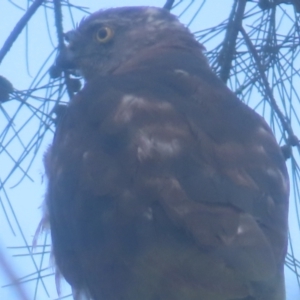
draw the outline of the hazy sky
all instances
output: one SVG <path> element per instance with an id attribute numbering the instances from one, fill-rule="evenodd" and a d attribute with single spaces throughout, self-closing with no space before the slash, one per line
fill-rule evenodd
<path id="1" fill-rule="evenodd" d="M 43 170 L 42 161 L 43 153 L 52 139 L 52 135 L 49 131 L 41 147 L 42 151 L 38 151 L 37 158 L 31 168 L 30 175 L 34 182 L 27 178 L 15 187 L 20 176 L 13 178 L 5 185 L 15 216 L 9 206 L 5 193 L 0 194 L 1 198 L 1 203 L 6 209 L 12 222 L 12 227 L 15 233 L 11 229 L 1 208 L 0 209 L 0 247 L 5 254 L 6 259 L 16 272 L 18 277 L 28 276 L 28 281 L 22 285 L 32 300 L 37 287 L 37 299 L 41 300 L 48 299 L 57 299 L 52 269 L 45 271 L 42 275 L 50 274 L 37 286 L 35 270 L 40 266 L 47 268 L 50 264 L 50 256 L 42 257 L 39 253 L 42 249 L 36 248 L 33 263 L 33 258 L 27 254 L 26 248 L 5 248 L 12 247 L 25 246 L 25 240 L 30 246 L 41 216 L 40 206 L 43 198 L 45 187 L 43 180 Z M 49 29 L 54 44 L 56 45 L 56 38 L 54 24 L 50 14 L 48 14 L 50 27 L 47 29 L 44 9 L 40 9 L 29 24 L 28 31 L 24 31 L 7 56 L 0 67 L 0 74 L 8 78 L 18 90 L 27 89 L 31 81 L 38 71 L 41 65 L 51 52 L 53 48 L 49 40 L 48 31 Z M 217 24 L 228 16 L 233 0 L 215 1 L 209 0 L 203 11 L 192 25 L 192 30 L 206 28 Z M 0 48 L 3 43 L 17 21 L 25 13 L 7 0 L 1 0 L 0 19 L 1 24 L 0 39 Z M 144 0 L 138 0 L 82 1 L 70 1 L 75 4 L 80 4 L 90 8 L 91 12 L 104 8 L 129 5 L 150 5 L 162 7 L 165 1 L 157 0 L 148 1 Z M 13 287 L 2 287 L 10 282 L 7 274 L 0 270 L 0 299 L 20 299 Z M 288 300 L 300 299 L 299 289 L 295 277 L 291 272 L 287 272 L 287 282 Z M 0 159 L 0 175 L 11 168 L 11 160 L 6 153 Z M 32 132 L 36 130 L 37 122 L 33 121 L 23 133 L 23 138 L 32 137 Z M 64 28 L 67 30 L 72 28 L 72 22 L 65 9 Z M 5 111 L 15 111 L 17 103 L 5 103 Z M 24 109 L 23 118 L 15 120 L 21 124 L 32 112 Z M 23 8 L 27 8 L 27 0 L 14 0 L 16 4 Z M 84 13 L 76 12 L 74 16 L 75 22 L 80 21 Z M 190 12 L 184 15 L 183 22 L 188 23 L 193 7 L 191 7 Z M 30 65 L 26 65 L 26 38 L 28 38 L 28 59 Z M 62 296 L 70 293 L 68 286 L 63 286 Z M 1 110 L 0 112 L 0 132 L 5 124 L 5 120 L 1 119 Z M 43 284 L 49 289 L 50 298 L 47 297 Z M 11 148 L 10 152 L 18 151 L 17 143 L 15 148 Z M 53 55 L 48 65 L 55 59 Z M 39 241 L 40 245 L 44 243 L 43 239 Z M 193 4 L 195 8 L 200 5 Z M 12 257 L 16 255 L 25 254 L 20 256 Z M 216 10 L 215 4 L 219 5 Z M 46 250 L 50 250 L 49 246 Z"/>

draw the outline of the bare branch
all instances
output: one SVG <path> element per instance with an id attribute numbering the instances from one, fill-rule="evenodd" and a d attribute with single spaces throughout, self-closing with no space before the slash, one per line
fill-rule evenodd
<path id="1" fill-rule="evenodd" d="M 166 9 L 170 11 L 172 8 L 174 4 L 175 0 L 167 0 L 164 6 L 162 7 L 165 9 Z"/>
<path id="2" fill-rule="evenodd" d="M 247 46 L 252 56 L 253 57 L 263 84 L 267 98 L 268 98 L 271 105 L 271 106 L 277 115 L 282 125 L 283 129 L 287 132 L 288 136 L 288 141 L 289 145 L 294 146 L 299 146 L 299 140 L 295 134 L 294 133 L 292 128 L 288 122 L 287 121 L 285 116 L 281 111 L 275 99 L 267 78 L 265 74 L 263 65 L 262 64 L 258 54 L 251 40 L 246 32 L 242 26 L 240 30 Z"/>
<path id="3" fill-rule="evenodd" d="M 292 4 L 293 4 L 295 9 L 297 13 L 300 13 L 300 0 L 292 0 Z"/>
<path id="4" fill-rule="evenodd" d="M 61 1 L 59 0 L 53 0 L 55 16 L 55 24 L 57 32 L 58 42 L 58 47 L 59 51 L 61 51 L 66 47 L 64 43 L 64 37 L 62 21 L 62 16 Z M 74 94 L 71 84 L 72 86 L 72 80 L 67 72 L 64 72 L 64 77 L 67 90 L 70 99 L 71 98 L 75 95 Z"/>
<path id="5" fill-rule="evenodd" d="M 16 275 L 10 264 L 7 262 L 5 258 L 1 248 L 0 249 L 0 264 L 1 268 L 9 278 L 14 284 L 15 290 L 18 295 L 20 300 L 29 300 L 29 298 L 26 294 L 24 289 L 22 288 L 18 282 L 17 276 Z"/>
<path id="6" fill-rule="evenodd" d="M 55 23 L 57 34 L 59 49 L 59 50 L 63 50 L 65 46 L 64 43 L 63 27 L 62 22 L 62 18 L 61 1 L 59 0 L 53 0 L 55 17 Z"/>
<path id="7" fill-rule="evenodd" d="M 0 64 L 7 53 L 8 53 L 11 47 L 18 37 L 19 35 L 27 24 L 30 19 L 41 5 L 43 4 L 44 0 L 36 0 L 29 8 L 23 16 L 16 25 L 13 30 L 9 36 L 6 40 L 1 50 L 0 51 Z"/>
<path id="8" fill-rule="evenodd" d="M 267 0 L 260 0 L 258 1 L 258 5 L 262 10 L 266 10 L 274 8 L 279 5 L 284 4 L 288 4 L 286 5 L 292 4 L 297 12 L 299 13 L 300 11 L 300 0 L 271 0 L 273 1 Z"/>
<path id="9" fill-rule="evenodd" d="M 221 69 L 219 75 L 222 81 L 226 83 L 229 78 L 232 61 L 234 58 L 235 51 L 236 41 L 242 22 L 246 5 L 247 0 L 236 0 L 233 7 L 231 14 L 224 41 L 222 50 L 220 51 L 219 58 L 219 62 Z"/>

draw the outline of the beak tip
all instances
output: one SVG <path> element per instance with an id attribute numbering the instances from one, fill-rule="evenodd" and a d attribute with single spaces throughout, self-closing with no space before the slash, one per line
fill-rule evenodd
<path id="1" fill-rule="evenodd" d="M 51 78 L 56 78 L 61 77 L 63 71 L 69 71 L 72 73 L 75 69 L 76 71 L 76 67 L 73 61 L 73 56 L 67 48 L 61 50 L 58 55 L 54 63 L 50 68 L 49 73 Z"/>
<path id="2" fill-rule="evenodd" d="M 59 53 L 59 54 L 56 59 L 55 64 L 63 69 L 74 69 L 75 67 L 74 60 L 74 56 L 71 50 L 67 48 L 63 48 Z"/>

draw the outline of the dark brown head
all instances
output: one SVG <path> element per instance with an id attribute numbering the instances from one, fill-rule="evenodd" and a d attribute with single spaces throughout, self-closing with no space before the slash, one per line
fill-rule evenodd
<path id="1" fill-rule="evenodd" d="M 149 52 L 158 51 L 169 46 L 180 47 L 189 44 L 201 50 L 201 45 L 195 41 L 194 37 L 186 27 L 178 21 L 176 17 L 164 9 L 152 7 L 124 7 L 99 11 L 82 20 L 77 29 L 70 31 L 65 34 L 65 38 L 67 43 L 65 50 L 61 52 L 56 62 L 57 66 L 63 69 L 77 69 L 87 81 L 97 75 L 103 75 L 115 72 L 125 64 L 137 58 L 140 62 L 142 54 L 146 58 Z"/>

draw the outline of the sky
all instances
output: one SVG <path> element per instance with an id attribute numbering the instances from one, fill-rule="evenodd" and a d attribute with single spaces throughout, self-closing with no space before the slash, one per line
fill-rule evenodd
<path id="1" fill-rule="evenodd" d="M 31 244 L 40 220 L 42 208 L 40 207 L 44 196 L 45 187 L 44 172 L 42 161 L 44 152 L 51 142 L 52 132 L 47 132 L 29 172 L 30 178 L 25 178 L 19 183 L 22 174 L 16 169 L 16 177 L 12 177 L 7 183 L 5 193 L 0 194 L 2 207 L 8 213 L 7 218 L 0 207 L 0 253 L 4 254 L 5 260 L 14 272 L 13 276 L 20 278 L 24 281 L 22 286 L 30 299 L 34 299 L 34 294 L 38 300 L 51 299 L 72 299 L 63 297 L 70 295 L 70 290 L 67 284 L 62 284 L 61 298 L 58 298 L 52 269 L 47 267 L 52 264 L 50 255 L 41 255 L 40 253 L 50 251 L 50 246 L 42 248 L 38 246 L 49 244 L 49 238 L 46 234 L 39 239 L 33 255 L 28 255 L 28 248 Z M 46 25 L 46 15 L 42 9 L 31 20 L 27 31 L 24 31 L 0 66 L 0 74 L 9 79 L 18 90 L 27 89 L 41 65 L 49 55 L 53 48 L 48 36 L 49 31 L 52 38 L 52 43 L 56 45 L 56 37 L 53 23 L 51 18 L 48 29 Z M 219 6 L 217 10 L 214 1 L 208 1 L 198 18 L 191 26 L 192 31 L 216 25 L 226 17 L 231 8 L 232 0 L 218 1 Z M 17 21 L 25 13 L 8 1 L 1 0 L 0 20 L 1 24 L 0 39 L 0 48 L 3 43 Z M 149 5 L 162 7 L 166 1 L 154 0 L 150 1 L 142 0 L 127 0 L 94 1 L 88 0 L 82 1 L 76 0 L 71 3 L 78 4 L 83 3 L 92 12 L 101 8 L 105 8 L 129 5 Z M 2 269 L 0 273 L 0 299 L 21 299 L 16 286 L 5 286 L 12 281 L 8 274 Z M 10 147 L 10 153 L 2 153 L 0 158 L 1 176 L 13 166 L 9 154 L 17 156 L 20 148 L 18 142 L 13 142 Z M 300 299 L 299 289 L 294 275 L 287 271 L 286 281 L 288 300 Z M 22 132 L 22 138 L 30 143 L 32 133 L 38 125 L 38 121 L 33 118 Z M 17 127 L 26 122 L 32 113 L 30 109 L 21 107 L 22 117 L 15 120 L 15 126 Z M 65 30 L 72 29 L 74 25 L 65 8 L 64 26 Z M 17 112 L 16 103 L 5 103 L 5 112 Z M 14 3 L 24 9 L 28 5 L 26 0 L 15 0 Z M 191 17 L 191 13 L 187 12 L 180 21 L 187 24 Z M 76 23 L 86 14 L 76 12 L 73 15 Z M 43 280 L 36 280 L 36 269 L 44 269 L 41 273 Z M 45 69 L 54 61 L 55 56 L 51 55 Z M 29 65 L 26 64 L 26 49 L 27 47 Z M 4 121 L 0 119 L 0 130 L 4 125 Z M 190 9 L 191 12 L 196 6 L 195 2 Z M 29 165 L 29 157 L 24 163 Z M 172 11 L 176 14 L 181 8 Z M 11 219 L 11 225 L 6 221 Z M 24 42 L 28 39 L 28 45 Z M 9 197 L 10 201 L 5 197 Z"/>

